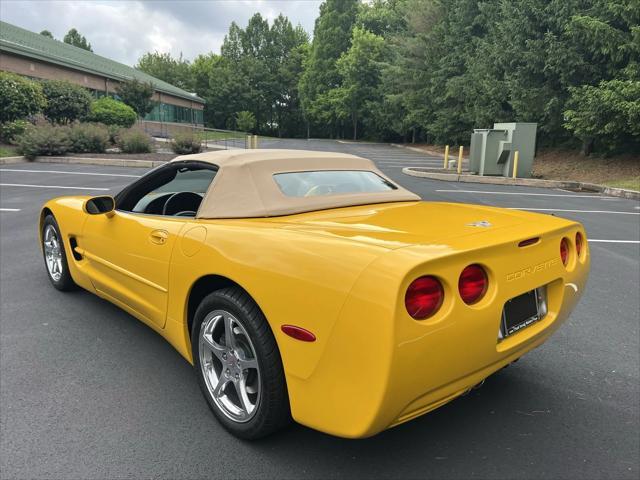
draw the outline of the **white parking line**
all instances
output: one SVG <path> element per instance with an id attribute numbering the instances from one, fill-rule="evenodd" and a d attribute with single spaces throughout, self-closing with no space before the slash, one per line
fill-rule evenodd
<path id="1" fill-rule="evenodd" d="M 102 173 L 86 172 L 63 171 L 51 170 L 37 170 L 15 169 L 1 168 L 0 172 L 12 172 L 35 173 L 50 173 L 59 174 L 80 175 L 101 176 L 124 177 L 139 178 L 139 175 L 121 174 Z"/>
<path id="2" fill-rule="evenodd" d="M 574 198 L 603 198 L 598 195 L 580 195 L 558 194 L 533 193 L 515 192 L 506 192 L 486 191 L 464 190 L 460 190 L 451 189 L 447 190 L 436 190 L 436 192 L 449 193 L 469 193 L 482 194 L 505 195 L 537 196 L 561 197 Z"/>
<path id="3" fill-rule="evenodd" d="M 633 244 L 640 244 L 640 240 L 617 240 L 595 239 L 588 239 L 588 243 L 612 243 Z"/>
<path id="4" fill-rule="evenodd" d="M 107 188 L 87 187 L 60 186 L 50 185 L 18 184 L 0 183 L 0 186 L 11 187 L 39 188 L 63 189 L 86 190 L 107 191 L 111 189 Z"/>
<path id="5" fill-rule="evenodd" d="M 381 167 L 388 166 L 399 166 L 417 168 L 424 167 L 433 168 L 436 166 L 435 165 L 425 162 L 418 163 L 414 163 L 410 165 L 405 162 L 377 162 L 377 165 Z"/>
<path id="6" fill-rule="evenodd" d="M 0 212 L 16 212 L 21 211 L 21 209 L 15 208 L 0 208 Z"/>
<path id="7" fill-rule="evenodd" d="M 584 213 L 594 213 L 615 214 L 640 215 L 640 212 L 634 212 L 612 211 L 588 210 L 576 210 L 566 209 L 544 208 L 530 208 L 526 207 L 520 208 L 510 207 L 507 209 L 518 210 L 543 211 L 565 212 Z"/>

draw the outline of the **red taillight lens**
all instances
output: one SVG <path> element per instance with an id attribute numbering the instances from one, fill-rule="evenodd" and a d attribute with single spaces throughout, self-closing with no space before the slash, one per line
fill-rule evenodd
<path id="1" fill-rule="evenodd" d="M 583 247 L 584 239 L 583 235 L 579 232 L 577 232 L 576 235 L 575 239 L 576 251 L 578 256 L 580 258 Z"/>
<path id="2" fill-rule="evenodd" d="M 459 278 L 458 286 L 460 295 L 464 302 L 470 305 L 478 302 L 483 297 L 486 292 L 488 284 L 488 279 L 485 270 L 480 265 L 474 264 L 466 267 L 462 272 Z"/>
<path id="3" fill-rule="evenodd" d="M 405 306 L 410 316 L 418 320 L 423 320 L 433 315 L 439 309 L 442 304 L 444 296 L 444 291 L 440 282 L 434 276 L 423 276 L 413 281 L 408 288 L 405 297 Z"/>
<path id="4" fill-rule="evenodd" d="M 568 239 L 564 238 L 561 240 L 560 249 L 560 253 L 561 259 L 564 265 L 566 266 L 568 262 L 569 254 L 569 244 Z"/>

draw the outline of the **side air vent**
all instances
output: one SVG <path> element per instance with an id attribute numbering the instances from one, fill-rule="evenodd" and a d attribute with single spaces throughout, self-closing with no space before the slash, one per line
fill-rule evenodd
<path id="1" fill-rule="evenodd" d="M 77 241 L 75 237 L 70 237 L 69 241 L 71 246 L 72 254 L 75 260 L 79 261 L 83 259 L 82 255 L 80 254 L 76 251 L 76 247 L 78 246 Z"/>

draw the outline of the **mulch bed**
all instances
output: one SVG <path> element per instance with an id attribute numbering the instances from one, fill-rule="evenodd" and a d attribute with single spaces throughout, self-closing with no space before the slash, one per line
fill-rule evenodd
<path id="1" fill-rule="evenodd" d="M 594 155 L 587 157 L 582 156 L 579 152 L 553 149 L 539 151 L 533 166 L 533 176 L 538 178 L 551 179 L 567 179 L 590 183 L 603 184 L 624 180 L 640 179 L 640 156 L 636 154 L 619 155 L 606 158 Z"/>

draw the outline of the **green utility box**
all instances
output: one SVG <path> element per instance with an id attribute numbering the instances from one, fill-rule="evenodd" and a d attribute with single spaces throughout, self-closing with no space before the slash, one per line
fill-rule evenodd
<path id="1" fill-rule="evenodd" d="M 469 168 L 471 172 L 481 175 L 494 175 L 511 176 L 513 172 L 514 151 L 519 151 L 519 159 L 517 176 L 527 178 L 531 176 L 532 167 L 535 150 L 537 123 L 495 123 L 492 129 L 475 129 L 471 137 L 470 159 Z"/>

